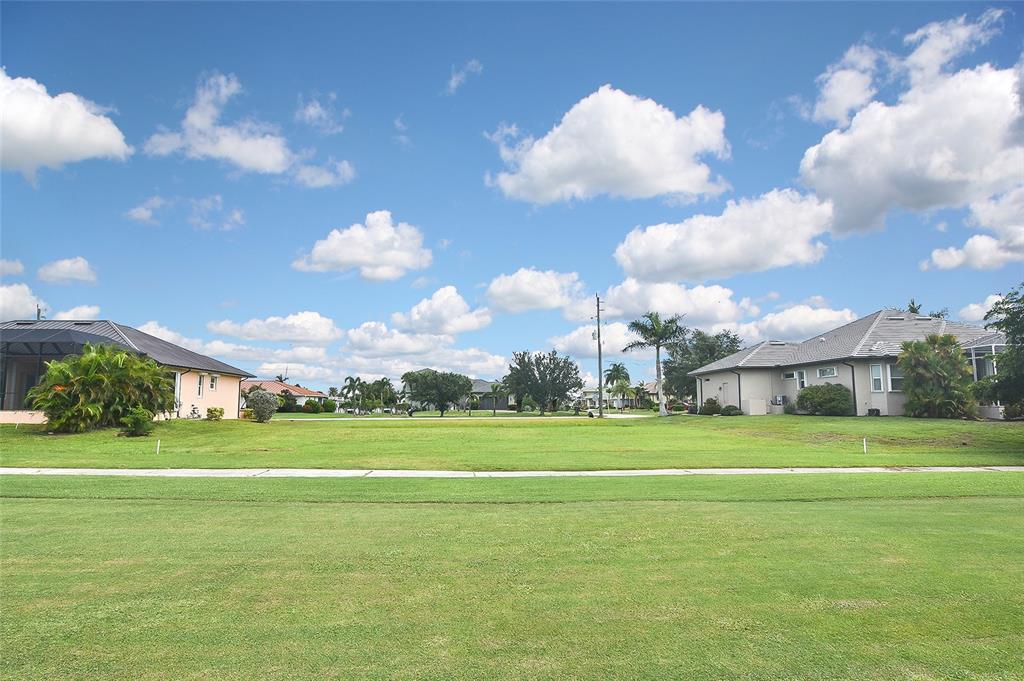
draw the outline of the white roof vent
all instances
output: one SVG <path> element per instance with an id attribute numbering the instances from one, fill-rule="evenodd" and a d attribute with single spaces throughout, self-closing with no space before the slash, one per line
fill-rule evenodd
<path id="1" fill-rule="evenodd" d="M 900 321 L 904 321 L 906 318 L 902 316 L 888 316 L 887 319 L 889 320 Z"/>

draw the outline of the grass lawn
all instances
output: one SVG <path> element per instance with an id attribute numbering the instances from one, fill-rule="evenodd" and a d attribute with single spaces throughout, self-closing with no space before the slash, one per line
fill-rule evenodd
<path id="1" fill-rule="evenodd" d="M 1024 666 L 1024 475 L 979 473 L 744 478 L 384 480 L 0 478 L 2 520 L 0 677 L 21 679 L 220 678 L 799 678 L 844 679 L 1022 678 Z"/>
<path id="2" fill-rule="evenodd" d="M 299 412 L 287 413 L 279 412 L 274 415 L 274 420 L 333 418 L 351 419 L 382 418 L 390 419 L 399 418 L 440 418 L 440 411 L 418 411 L 411 417 L 402 412 L 391 414 L 387 413 L 351 414 L 343 412 L 323 413 L 313 413 Z M 546 412 L 543 417 L 537 412 L 498 411 L 494 414 L 489 410 L 475 409 L 471 412 L 456 410 L 446 412 L 444 417 L 458 417 L 462 418 L 471 417 L 545 418 L 553 416 L 567 416 L 587 418 L 585 410 L 582 414 L 577 414 L 573 411 Z M 653 417 L 657 412 L 647 411 L 627 410 L 623 413 L 630 413 Z M 616 409 L 613 413 L 619 413 Z"/>
<path id="3" fill-rule="evenodd" d="M 657 468 L 664 467 L 741 467 L 891 465 L 1024 465 L 1024 422 L 969 422 L 896 418 L 837 418 L 782 416 L 725 418 L 677 416 L 663 419 L 510 419 L 478 420 L 410 419 L 391 421 L 275 421 L 265 425 L 246 421 L 177 421 L 159 424 L 154 434 L 146 438 L 124 438 L 111 429 L 79 435 L 47 435 L 44 426 L 0 426 L 0 464 L 5 466 L 58 467 L 251 467 L 388 468 L 486 470 Z M 862 453 L 862 437 L 868 437 L 869 453 Z M 161 455 L 155 455 L 156 440 L 161 439 Z"/>

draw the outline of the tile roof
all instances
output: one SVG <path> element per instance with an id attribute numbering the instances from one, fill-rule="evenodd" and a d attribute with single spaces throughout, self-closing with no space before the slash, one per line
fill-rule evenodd
<path id="1" fill-rule="evenodd" d="M 245 379 L 241 383 L 241 387 L 243 391 L 249 390 L 253 387 L 258 386 L 264 390 L 278 395 L 286 390 L 298 397 L 327 397 L 327 395 L 319 391 L 309 389 L 299 386 L 275 380 Z"/>
<path id="2" fill-rule="evenodd" d="M 252 376 L 249 373 L 215 359 L 190 350 L 130 327 L 107 320 L 18 320 L 0 323 L 0 341 L 5 343 L 16 342 L 48 342 L 48 338 L 55 338 L 72 333 L 85 334 L 92 337 L 83 339 L 91 342 L 111 342 L 149 357 L 161 365 L 240 376 Z"/>
<path id="3" fill-rule="evenodd" d="M 694 375 L 744 367 L 769 367 L 806 364 L 852 358 L 893 357 L 899 354 L 903 342 L 922 339 L 931 334 L 954 334 L 965 348 L 973 343 L 997 335 L 983 328 L 952 321 L 888 309 L 879 311 L 799 343 L 764 341 L 688 373 Z"/>

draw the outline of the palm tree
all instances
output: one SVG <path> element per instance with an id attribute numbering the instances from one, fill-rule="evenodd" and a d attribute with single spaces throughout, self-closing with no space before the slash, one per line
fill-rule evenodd
<path id="1" fill-rule="evenodd" d="M 635 398 L 636 392 L 629 384 L 628 380 L 620 379 L 612 385 L 610 390 L 611 394 L 619 396 L 620 400 L 620 404 L 619 408 L 621 413 L 626 399 Z"/>
<path id="2" fill-rule="evenodd" d="M 361 397 L 364 382 L 358 377 L 347 376 L 345 380 L 342 392 L 348 401 L 354 402 L 357 397 Z"/>
<path id="3" fill-rule="evenodd" d="M 499 382 L 495 382 L 491 384 L 492 410 L 492 416 L 496 416 L 496 406 L 498 397 L 504 395 L 503 385 Z"/>
<path id="4" fill-rule="evenodd" d="M 656 375 L 659 406 L 659 415 L 664 416 L 668 415 L 665 405 L 664 393 L 662 382 L 662 368 L 660 358 L 661 348 L 668 344 L 681 339 L 687 330 L 680 324 L 681 316 L 676 315 L 663 320 L 658 312 L 649 312 L 640 319 L 630 322 L 628 326 L 629 330 L 640 338 L 630 343 L 623 348 L 623 352 L 641 349 L 655 348 L 656 357 Z"/>
<path id="5" fill-rule="evenodd" d="M 288 376 L 282 374 L 278 374 L 275 378 L 278 382 L 286 383 L 288 380 Z"/>
<path id="6" fill-rule="evenodd" d="M 329 387 L 328 394 L 329 398 L 335 398 L 339 396 L 339 391 L 337 387 Z"/>
<path id="7" fill-rule="evenodd" d="M 605 370 L 604 383 L 607 386 L 612 386 L 618 383 L 619 381 L 624 380 L 628 383 L 630 379 L 629 373 L 623 362 L 617 362 L 612 364 L 609 368 Z"/>

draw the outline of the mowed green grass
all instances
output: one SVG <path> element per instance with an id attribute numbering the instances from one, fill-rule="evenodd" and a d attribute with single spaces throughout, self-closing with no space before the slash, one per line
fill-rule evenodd
<path id="1" fill-rule="evenodd" d="M 783 416 L 725 418 L 677 416 L 668 418 L 622 419 L 540 419 L 518 418 L 483 420 L 410 419 L 390 421 L 274 421 L 266 425 L 245 421 L 177 421 L 159 424 L 150 438 L 126 438 L 111 430 L 75 435 L 48 435 L 43 426 L 0 427 L 0 464 L 7 466 L 55 467 L 266 467 L 456 469 L 461 470 L 553 470 L 681 467 L 735 467 L 895 465 L 1024 465 L 1024 422 L 974 422 L 896 418 L 838 418 Z M 864 455 L 861 440 L 868 437 L 868 453 Z M 155 453 L 158 438 L 161 442 L 161 455 Z"/>
<path id="2" fill-rule="evenodd" d="M 825 679 L 1022 678 L 1024 668 L 1024 474 L 976 473 L 600 479 L 458 480 L 131 479 L 7 476 L 0 479 L 2 538 L 0 594 L 0 676 L 19 679 L 320 678 L 808 678 Z"/>

